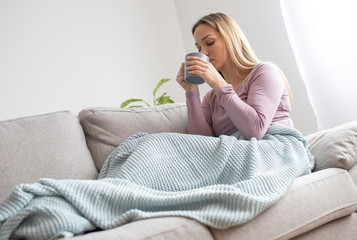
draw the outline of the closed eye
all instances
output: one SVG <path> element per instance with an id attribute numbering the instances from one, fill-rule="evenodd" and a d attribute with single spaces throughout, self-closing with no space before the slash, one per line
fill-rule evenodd
<path id="1" fill-rule="evenodd" d="M 216 41 L 211 41 L 213 42 L 207 43 L 208 46 L 212 46 L 215 42 Z"/>

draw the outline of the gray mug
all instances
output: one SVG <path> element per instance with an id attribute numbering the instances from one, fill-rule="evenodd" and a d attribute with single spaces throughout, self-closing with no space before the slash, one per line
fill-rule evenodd
<path id="1" fill-rule="evenodd" d="M 186 71 L 186 66 L 185 64 L 184 75 L 185 81 L 192 84 L 200 84 L 204 83 L 204 81 L 200 76 L 192 74 L 189 74 L 187 70 Z M 209 61 L 209 57 L 204 54 L 203 54 L 199 52 L 192 52 L 194 53 L 190 53 L 185 56 L 185 62 L 190 61 L 187 58 L 187 57 L 192 56 L 199 57 L 203 59 L 208 62 Z"/>

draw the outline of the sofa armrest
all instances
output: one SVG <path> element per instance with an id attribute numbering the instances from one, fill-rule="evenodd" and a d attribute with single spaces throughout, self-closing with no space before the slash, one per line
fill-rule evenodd
<path id="1" fill-rule="evenodd" d="M 68 111 L 61 111 L 52 113 L 9 120 L 0 122 L 0 201 L 6 197 L 13 189 L 17 185 L 21 183 L 30 183 L 35 182 L 42 178 L 69 179 L 97 179 L 98 172 L 94 165 L 93 160 L 87 147 L 84 134 L 78 119 L 75 115 Z"/>

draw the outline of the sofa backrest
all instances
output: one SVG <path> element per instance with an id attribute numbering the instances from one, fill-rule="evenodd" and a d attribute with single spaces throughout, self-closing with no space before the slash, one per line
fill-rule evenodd
<path id="1" fill-rule="evenodd" d="M 155 107 L 137 108 L 90 108 L 82 110 L 78 116 L 86 137 L 88 147 L 91 153 L 96 166 L 99 172 L 106 159 L 113 150 L 128 137 L 138 132 L 154 133 L 165 132 L 187 133 L 187 114 L 186 105 L 182 103 L 177 103 L 173 104 L 168 104 Z"/>
<path id="2" fill-rule="evenodd" d="M 96 179 L 98 174 L 89 151 L 87 147 L 83 131 L 78 119 L 75 115 L 67 111 L 63 111 L 37 116 L 28 117 L 5 121 L 0 121 L 0 201 L 4 199 L 13 189 L 17 184 L 35 182 L 42 178 L 69 179 Z"/>

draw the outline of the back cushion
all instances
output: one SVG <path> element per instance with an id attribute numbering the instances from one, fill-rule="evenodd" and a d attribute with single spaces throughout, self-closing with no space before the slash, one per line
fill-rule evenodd
<path id="1" fill-rule="evenodd" d="M 28 117 L 0 122 L 0 200 L 4 199 L 13 189 L 18 183 L 30 183 L 35 182 L 42 178 L 69 179 L 96 179 L 98 175 L 89 151 L 86 145 L 85 137 L 78 118 L 69 111 L 46 114 L 46 115 Z"/>
<path id="2" fill-rule="evenodd" d="M 187 120 L 186 105 L 184 104 L 174 103 L 176 104 L 167 104 L 154 107 L 136 108 L 91 108 L 82 110 L 79 114 L 79 118 L 85 133 L 88 146 L 98 170 L 100 170 L 105 160 L 114 149 L 128 137 L 135 133 L 142 132 L 150 133 L 169 132 L 187 133 Z"/>
<path id="3" fill-rule="evenodd" d="M 306 136 L 308 142 L 307 146 L 315 158 L 315 165 L 313 171 L 317 171 L 328 168 L 342 168 L 348 170 L 356 164 L 357 160 L 357 121 L 353 121 L 351 122 L 345 123 L 335 127 L 317 132 Z"/>

